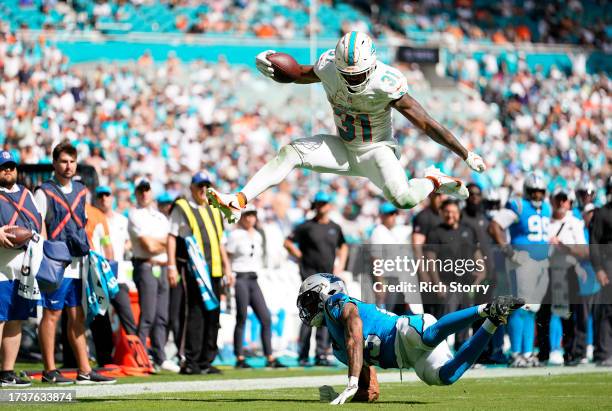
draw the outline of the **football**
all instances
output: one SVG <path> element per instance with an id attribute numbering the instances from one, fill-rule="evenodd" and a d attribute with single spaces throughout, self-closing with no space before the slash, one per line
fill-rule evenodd
<path id="1" fill-rule="evenodd" d="M 293 82 L 299 78 L 301 74 L 300 66 L 294 58 L 288 54 L 279 52 L 267 56 L 267 59 L 271 62 L 274 69 L 274 80 L 280 83 L 289 83 Z"/>
<path id="2" fill-rule="evenodd" d="M 29 229 L 22 227 L 15 227 L 13 228 L 7 229 L 7 233 L 14 234 L 15 238 L 11 240 L 15 248 L 21 247 L 27 243 L 33 236 L 33 232 Z"/>

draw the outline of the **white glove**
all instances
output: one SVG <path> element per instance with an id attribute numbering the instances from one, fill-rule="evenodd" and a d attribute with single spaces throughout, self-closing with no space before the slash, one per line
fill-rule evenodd
<path id="1" fill-rule="evenodd" d="M 265 76 L 269 78 L 274 78 L 274 69 L 271 63 L 266 57 L 277 52 L 273 50 L 267 50 L 260 53 L 256 56 L 256 68 Z"/>
<path id="2" fill-rule="evenodd" d="M 465 161 L 466 163 L 471 169 L 480 173 L 486 170 L 486 166 L 481 156 L 471 151 L 470 151 Z"/>
<path id="3" fill-rule="evenodd" d="M 349 382 L 347 386 L 343 392 L 339 394 L 337 398 L 330 402 L 331 405 L 339 405 L 343 404 L 353 396 L 357 392 L 358 388 L 358 377 L 353 376 L 349 377 Z"/>

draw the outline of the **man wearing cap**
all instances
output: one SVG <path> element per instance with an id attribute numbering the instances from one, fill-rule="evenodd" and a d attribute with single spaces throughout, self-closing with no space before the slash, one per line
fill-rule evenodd
<path id="1" fill-rule="evenodd" d="M 12 242 L 14 235 L 4 231 L 8 228 L 16 226 L 30 229 L 45 235 L 41 215 L 37 208 L 32 195 L 28 189 L 16 183 L 17 179 L 17 165 L 11 154 L 7 151 L 0 151 L 0 223 L 1 229 L 0 246 L 0 345 L 2 356 L 2 361 L 0 373 L 0 387 L 28 387 L 31 382 L 16 375 L 14 368 L 21 340 L 21 324 L 23 320 L 36 316 L 36 300 L 28 300 L 18 294 L 21 274 L 21 267 L 24 256 L 24 248 L 15 248 Z"/>
<path id="2" fill-rule="evenodd" d="M 586 359 L 586 326 L 588 319 L 588 312 L 577 313 L 581 307 L 577 302 L 578 298 L 578 273 L 585 273 L 580 267 L 579 260 L 587 259 L 589 254 L 582 221 L 573 215 L 571 208 L 571 191 L 562 187 L 557 187 L 553 192 L 551 198 L 552 216 L 549 228 L 550 237 L 549 241 L 552 246 L 549 268 L 551 279 L 548 291 L 555 294 L 548 302 L 558 306 L 562 305 L 567 307 L 563 312 L 557 312 L 562 319 L 564 353 L 562 358 L 557 350 L 552 354 L 548 330 L 552 313 L 550 304 L 544 304 L 538 313 L 538 323 L 542 323 L 544 327 L 538 328 L 538 344 L 541 354 L 545 359 L 545 354 L 549 353 L 549 361 L 555 364 L 577 365 L 582 359 Z M 563 291 L 563 295 L 557 295 L 558 291 Z"/>
<path id="3" fill-rule="evenodd" d="M 318 191 L 313 201 L 313 207 L 316 213 L 313 219 L 307 221 L 297 226 L 284 242 L 285 247 L 291 255 L 298 260 L 302 281 L 315 273 L 330 273 L 339 274 L 344 270 L 348 256 L 348 248 L 341 227 L 329 218 L 329 213 L 332 209 L 331 198 L 326 192 Z M 326 366 L 330 365 L 327 359 L 328 335 L 325 327 L 318 327 L 316 335 L 317 343 L 315 365 Z M 300 342 L 299 359 L 300 365 L 309 365 L 310 340 L 312 327 L 301 324 L 299 339 Z"/>
<path id="4" fill-rule="evenodd" d="M 190 188 L 191 199 L 180 198 L 176 201 L 170 214 L 170 227 L 167 252 L 169 257 L 168 278 L 171 287 L 176 287 L 179 281 L 182 283 L 186 309 L 182 335 L 182 353 L 184 360 L 181 366 L 181 374 L 219 374 L 221 370 L 211 365 L 217 354 L 217 338 L 220 325 L 220 308 L 208 311 L 205 309 L 196 279 L 189 271 L 187 250 L 185 242 L 185 237 L 194 236 L 200 247 L 209 269 L 213 292 L 220 299 L 223 285 L 222 281 L 224 276 L 230 285 L 232 281 L 231 269 L 224 245 L 223 219 L 219 210 L 209 206 L 206 197 L 206 191 L 213 183 L 207 172 L 200 171 L 192 177 Z"/>
<path id="5" fill-rule="evenodd" d="M 401 232 L 397 224 L 398 209 L 389 202 L 384 202 L 379 206 L 380 223 L 375 226 L 370 237 L 369 242 L 373 247 L 371 247 L 371 252 L 373 259 L 394 259 L 398 256 L 405 255 L 406 247 L 385 247 L 388 245 L 408 244 L 408 236 L 406 232 Z M 404 294 L 398 293 L 391 293 L 386 295 L 381 294 L 377 297 L 384 297 L 384 301 L 388 310 L 397 314 L 402 315 L 406 314 L 409 308 L 412 313 L 418 314 L 423 313 L 422 303 L 420 305 L 420 295 L 412 292 L 407 302 Z M 411 282 L 417 278 L 413 276 L 406 276 L 399 273 L 386 273 L 384 277 L 379 279 L 385 280 L 385 282 L 394 281 L 406 281 Z"/>
<path id="6" fill-rule="evenodd" d="M 64 377 L 56 368 L 55 359 L 55 337 L 57 324 L 65 307 L 68 315 L 67 327 L 69 342 L 75 356 L 78 368 L 76 384 L 90 384 L 94 383 L 107 384 L 114 383 L 115 379 L 103 376 L 92 370 L 89 363 L 85 333 L 85 315 L 82 305 L 83 281 L 82 277 L 84 258 L 89 252 L 89 245 L 85 229 L 87 218 L 85 210 L 87 188 L 81 183 L 75 180 L 77 165 L 77 150 L 67 141 L 63 141 L 54 148 L 52 153 L 54 174 L 52 180 L 44 182 L 40 188 L 35 191 L 34 198 L 43 218 L 48 239 L 66 242 L 72 258 L 72 264 L 66 268 L 63 280 L 57 291 L 40 293 L 43 305 L 43 316 L 39 327 L 39 331 L 44 367 L 42 382 L 53 384 L 71 384 L 76 381 Z"/>
<path id="7" fill-rule="evenodd" d="M 109 231 L 110 244 L 113 250 L 114 257 L 118 264 L 117 280 L 119 284 L 119 291 L 111 301 L 113 306 L 117 312 L 121 323 L 127 335 L 137 335 L 137 327 L 133 315 L 130 302 L 129 293 L 128 280 L 126 276 L 127 266 L 125 259 L 125 254 L 127 250 L 131 249 L 131 243 L 129 239 L 128 224 L 128 219 L 123 215 L 113 210 L 113 195 L 110 186 L 98 186 L 95 191 L 96 196 L 95 205 L 106 217 L 108 225 Z"/>
<path id="8" fill-rule="evenodd" d="M 140 313 L 138 328 L 138 335 L 144 347 L 149 336 L 151 343 L 151 355 L 156 366 L 167 371 L 178 372 L 178 366 L 166 358 L 165 351 L 168 329 L 169 287 L 165 272 L 168 260 L 166 252 L 167 238 L 169 227 L 168 219 L 156 209 L 151 184 L 146 178 L 140 178 L 135 183 L 135 195 L 137 203 L 137 207 L 131 210 L 128 217 L 128 231 L 133 251 L 133 279 L 138 290 Z"/>

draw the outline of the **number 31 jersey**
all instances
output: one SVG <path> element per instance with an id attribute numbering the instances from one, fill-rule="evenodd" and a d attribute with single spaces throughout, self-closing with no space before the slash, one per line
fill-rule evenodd
<path id="1" fill-rule="evenodd" d="M 330 49 L 321 55 L 314 67 L 314 71 L 321 81 L 333 111 L 335 124 L 337 128 L 339 137 L 352 149 L 367 148 L 371 143 L 382 142 L 395 142 L 392 127 L 392 115 L 389 103 L 402 97 L 408 90 L 406 78 L 400 71 L 379 61 L 374 71 L 364 92 L 360 94 L 349 93 L 345 84 L 337 70 L 334 61 L 334 50 Z"/>

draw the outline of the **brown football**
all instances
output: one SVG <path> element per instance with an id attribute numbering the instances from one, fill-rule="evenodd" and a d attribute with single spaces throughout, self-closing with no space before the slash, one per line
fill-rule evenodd
<path id="1" fill-rule="evenodd" d="M 15 238 L 10 240 L 14 247 L 18 248 L 24 245 L 28 241 L 32 238 L 33 234 L 31 230 L 23 227 L 17 227 L 13 228 L 9 228 L 6 232 L 15 235 Z"/>
<path id="2" fill-rule="evenodd" d="M 267 56 L 267 59 L 271 62 L 274 69 L 274 80 L 280 83 L 291 83 L 298 79 L 301 75 L 301 71 L 300 66 L 294 58 L 288 54 L 279 52 Z"/>

